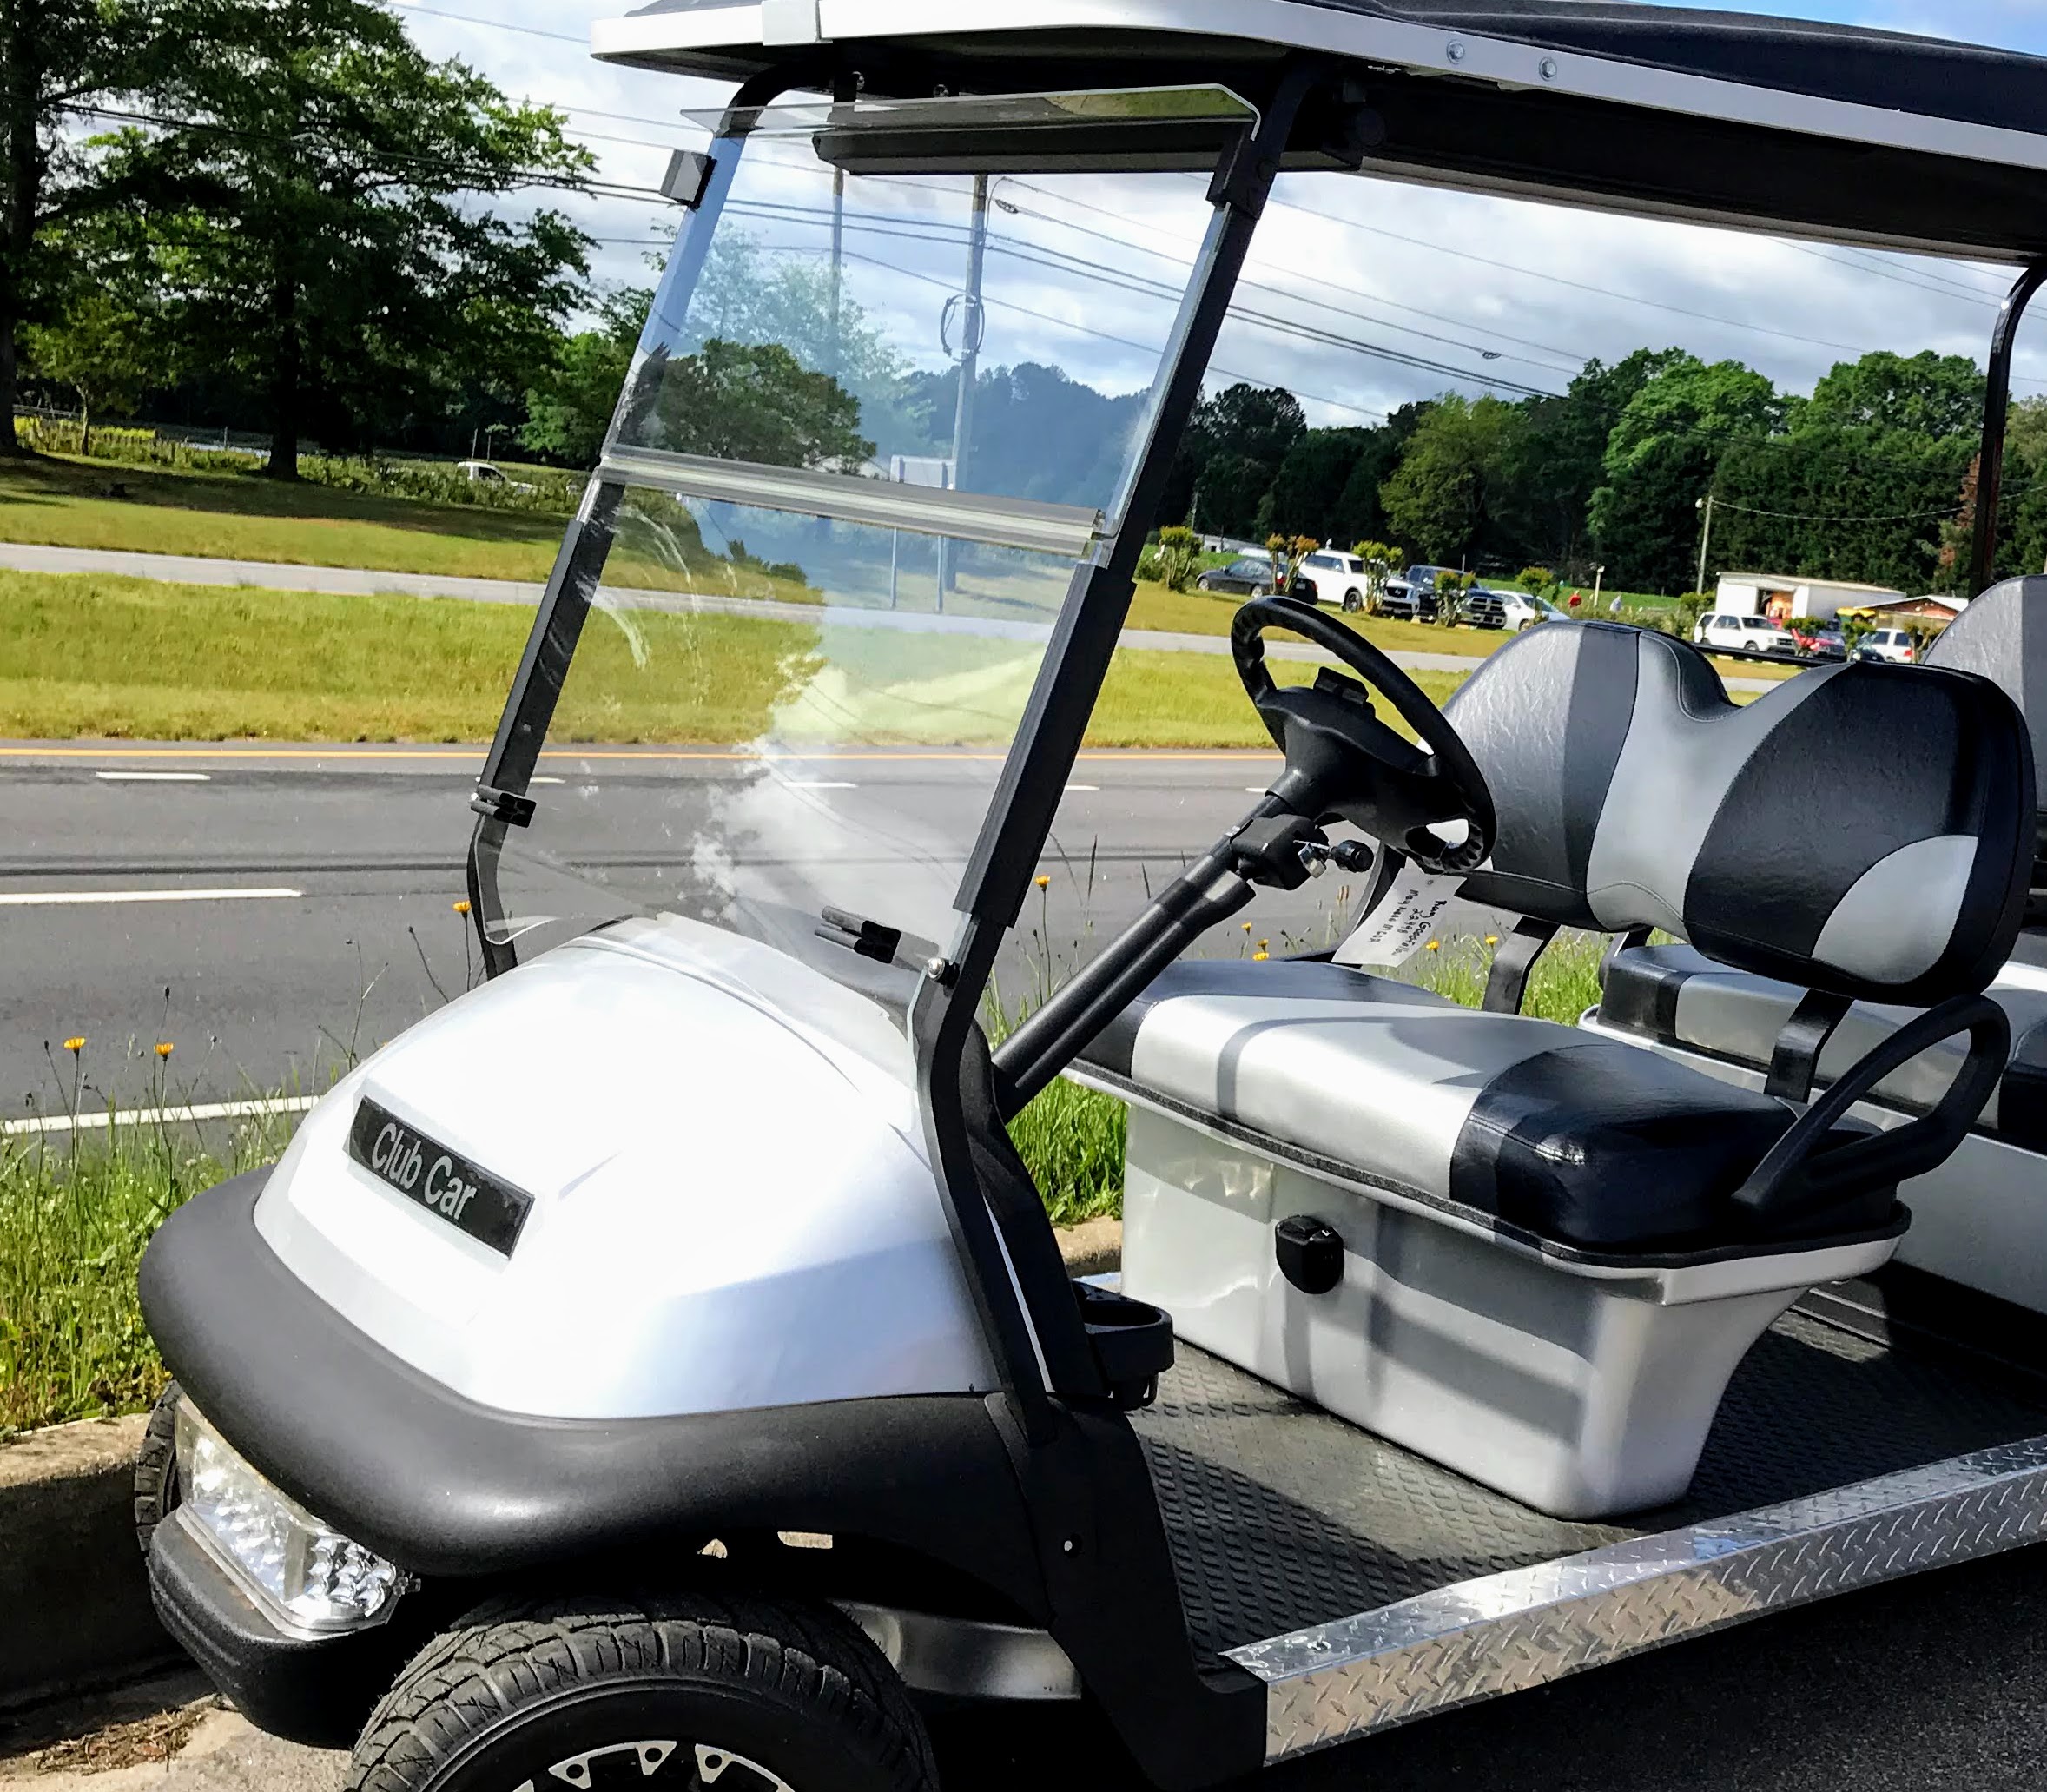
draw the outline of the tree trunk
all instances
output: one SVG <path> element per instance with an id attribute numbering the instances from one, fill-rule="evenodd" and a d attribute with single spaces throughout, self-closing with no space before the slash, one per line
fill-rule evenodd
<path id="1" fill-rule="evenodd" d="M 14 409 L 17 398 L 18 379 L 15 321 L 10 315 L 0 315 L 0 418 L 6 420 L 0 428 L 0 456 L 26 456 L 32 452 L 27 445 L 19 440 L 14 425 Z"/>
<path id="2" fill-rule="evenodd" d="M 81 393 L 81 433 L 80 453 L 81 459 L 89 459 L 90 409 L 89 401 Z"/>
<path id="3" fill-rule="evenodd" d="M 267 478 L 294 482 L 299 477 L 301 348 L 296 319 L 298 292 L 289 272 L 281 269 L 273 286 L 272 318 L 275 335 L 269 404 L 271 448 L 265 471 Z"/>

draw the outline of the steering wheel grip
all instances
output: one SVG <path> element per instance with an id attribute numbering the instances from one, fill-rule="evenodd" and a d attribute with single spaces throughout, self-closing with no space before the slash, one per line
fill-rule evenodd
<path id="1" fill-rule="evenodd" d="M 1426 870 L 1452 875 L 1474 870 L 1489 856 L 1497 828 L 1489 786 L 1469 749 L 1434 702 L 1384 653 L 1354 629 L 1296 599 L 1276 597 L 1256 599 L 1241 606 L 1233 620 L 1230 638 L 1232 658 L 1247 693 L 1283 753 L 1289 750 L 1285 717 L 1278 712 L 1282 695 L 1265 661 L 1265 633 L 1280 627 L 1322 647 L 1388 701 L 1419 738 L 1429 755 L 1418 767 L 1397 765 L 1362 737 L 1351 744 L 1388 777 L 1412 786 L 1442 789 L 1445 815 L 1462 815 L 1469 829 L 1465 842 L 1453 848 L 1422 830 L 1388 842 Z M 1384 725 L 1370 717 L 1370 729 L 1382 731 Z"/>

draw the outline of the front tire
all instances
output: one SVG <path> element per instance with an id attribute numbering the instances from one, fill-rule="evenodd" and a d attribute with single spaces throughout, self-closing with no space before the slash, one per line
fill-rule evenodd
<path id="1" fill-rule="evenodd" d="M 182 1393 L 175 1380 L 165 1388 L 150 1412 L 134 1472 L 133 1518 L 137 1543 L 147 1557 L 155 1528 L 175 1508 L 181 1497 L 175 1454 L 175 1417 Z"/>
<path id="2" fill-rule="evenodd" d="M 505 1600 L 485 1606 L 426 1647 L 377 1706 L 353 1753 L 346 1792 L 523 1792 L 568 1786 L 576 1792 L 605 1792 L 613 1786 L 683 1792 L 715 1784 L 720 1792 L 938 1792 L 931 1742 L 901 1680 L 866 1637 L 835 1610 L 776 1600 L 674 1596 L 619 1599 Z"/>

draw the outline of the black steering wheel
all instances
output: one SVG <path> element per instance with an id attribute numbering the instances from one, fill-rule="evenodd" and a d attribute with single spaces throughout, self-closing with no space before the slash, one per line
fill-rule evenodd
<path id="1" fill-rule="evenodd" d="M 1493 800 L 1481 769 L 1440 710 L 1390 658 L 1350 627 L 1294 598 L 1267 597 L 1246 604 L 1236 613 L 1231 633 L 1232 654 L 1247 693 L 1287 763 L 1271 793 L 1293 812 L 1313 821 L 1337 817 L 1404 855 L 1426 871 L 1453 875 L 1474 870 L 1491 854 L 1496 827 Z M 1276 627 L 1300 635 L 1334 655 L 1357 679 L 1324 668 L 1311 685 L 1280 687 L 1266 665 L 1264 636 Z M 1370 697 L 1374 690 L 1386 699 L 1423 743 L 1419 748 L 1377 717 Z M 1460 819 L 1468 825 L 1465 840 L 1451 846 L 1430 829 Z"/>

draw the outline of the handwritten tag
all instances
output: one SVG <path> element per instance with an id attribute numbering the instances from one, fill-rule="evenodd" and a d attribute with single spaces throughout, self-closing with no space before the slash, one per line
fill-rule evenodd
<path id="1" fill-rule="evenodd" d="M 1335 952 L 1335 962 L 1356 968 L 1391 968 L 1404 962 L 1436 935 L 1440 920 L 1465 882 L 1465 875 L 1433 875 L 1410 867 L 1402 870 L 1370 915 L 1349 936 Z"/>

